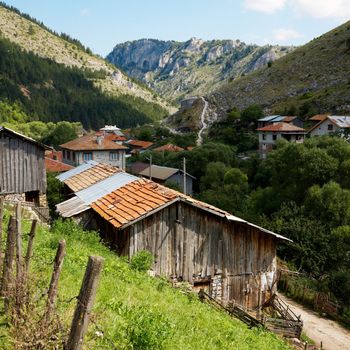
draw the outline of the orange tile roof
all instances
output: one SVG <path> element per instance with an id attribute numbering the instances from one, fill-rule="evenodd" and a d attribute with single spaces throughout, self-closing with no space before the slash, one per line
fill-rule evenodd
<path id="1" fill-rule="evenodd" d="M 150 215 L 155 210 L 170 204 L 175 201 L 181 200 L 198 207 L 213 212 L 218 215 L 229 217 L 233 217 L 231 214 L 206 203 L 196 200 L 177 191 L 171 189 L 149 180 L 145 179 L 138 179 L 121 187 L 91 204 L 91 208 L 115 227 L 119 229 L 126 225 L 143 218 L 146 215 Z M 242 221 L 244 220 L 234 217 Z"/>
<path id="2" fill-rule="evenodd" d="M 271 124 L 261 128 L 258 128 L 257 131 L 277 132 L 306 132 L 306 130 L 302 128 L 286 123 L 281 122 L 279 123 Z"/>
<path id="3" fill-rule="evenodd" d="M 309 119 L 309 120 L 316 121 L 322 121 L 326 119 L 330 114 L 319 114 L 314 116 L 310 118 Z"/>
<path id="4" fill-rule="evenodd" d="M 289 123 L 296 119 L 298 117 L 294 116 L 285 116 L 283 120 L 283 122 Z"/>
<path id="5" fill-rule="evenodd" d="M 184 151 L 184 149 L 178 146 L 171 144 L 168 144 L 164 145 L 154 149 L 154 151 L 162 152 L 163 151 L 176 152 L 180 151 Z"/>
<path id="6" fill-rule="evenodd" d="M 107 164 L 100 163 L 78 174 L 68 178 L 63 182 L 74 192 L 76 192 L 91 186 L 92 185 L 111 176 L 112 174 L 122 171 L 118 168 Z"/>
<path id="7" fill-rule="evenodd" d="M 55 160 L 51 158 L 45 157 L 45 163 L 46 171 L 52 173 L 59 173 L 67 171 L 73 169 L 73 166 L 63 163 L 57 160 Z"/>
<path id="8" fill-rule="evenodd" d="M 110 133 L 105 135 L 105 138 L 111 141 L 125 141 L 128 139 L 125 136 L 117 135 L 113 133 Z"/>
<path id="9" fill-rule="evenodd" d="M 112 141 L 105 137 L 103 137 L 100 144 L 97 142 L 95 134 L 89 134 L 91 135 L 86 135 L 61 145 L 59 146 L 62 148 L 77 151 L 92 150 L 90 151 L 97 150 L 111 150 L 126 149 L 126 147 L 118 144 Z"/>
<path id="10" fill-rule="evenodd" d="M 130 140 L 128 143 L 129 145 L 137 147 L 143 148 L 145 149 L 150 147 L 154 144 L 153 142 L 137 140 Z"/>

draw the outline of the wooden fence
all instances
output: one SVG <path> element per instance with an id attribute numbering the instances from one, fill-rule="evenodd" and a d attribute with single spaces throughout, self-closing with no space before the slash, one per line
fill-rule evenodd
<path id="1" fill-rule="evenodd" d="M 279 289 L 286 292 L 291 294 L 292 297 L 298 300 L 303 304 L 307 305 L 319 312 L 325 313 L 334 318 L 336 318 L 339 316 L 340 306 L 336 301 L 332 300 L 329 294 L 321 292 L 316 291 L 307 287 L 301 280 L 299 275 L 293 274 L 286 270 L 282 270 L 280 276 L 279 285 Z"/>
<path id="2" fill-rule="evenodd" d="M 34 219 L 32 223 L 25 257 L 23 254 L 21 216 L 21 203 L 17 203 L 15 215 L 11 215 L 7 229 L 6 248 L 2 251 L 3 244 L 2 239 L 3 227 L 4 201 L 0 198 L 0 294 L 4 301 L 4 309 L 8 319 L 13 328 L 15 336 L 13 340 L 16 349 L 29 348 L 46 349 L 50 341 L 57 336 L 58 329 L 54 329 L 55 324 L 61 327 L 57 322 L 56 305 L 59 279 L 66 251 L 66 242 L 62 239 L 58 245 L 57 252 L 53 264 L 53 271 L 47 294 L 46 306 L 41 316 L 31 314 L 32 301 L 30 299 L 29 281 L 30 277 L 29 272 L 30 261 L 33 254 L 33 243 L 35 236 L 37 223 Z M 84 336 L 87 331 L 91 309 L 93 305 L 99 279 L 103 264 L 103 258 L 96 256 L 90 256 L 82 283 L 70 329 L 68 338 L 61 341 L 65 350 L 81 350 Z M 30 342 L 25 337 L 25 332 L 30 338 Z"/>

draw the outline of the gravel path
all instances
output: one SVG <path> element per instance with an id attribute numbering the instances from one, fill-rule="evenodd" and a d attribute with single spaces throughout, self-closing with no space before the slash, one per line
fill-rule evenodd
<path id="1" fill-rule="evenodd" d="M 315 341 L 316 345 L 319 345 L 322 340 L 324 350 L 350 350 L 350 331 L 341 326 L 337 323 L 331 320 L 320 317 L 317 313 L 310 310 L 290 299 L 279 293 L 280 298 L 290 305 L 290 307 L 296 315 L 300 315 L 304 323 L 304 331 L 308 337 Z"/>

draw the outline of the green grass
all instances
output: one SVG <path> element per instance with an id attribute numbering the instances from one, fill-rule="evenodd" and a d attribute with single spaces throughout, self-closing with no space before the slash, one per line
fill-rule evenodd
<path id="1" fill-rule="evenodd" d="M 259 329 L 250 330 L 242 323 L 199 302 L 195 295 L 186 295 L 172 288 L 165 279 L 149 277 L 146 273 L 131 269 L 127 260 L 119 257 L 99 242 L 99 237 L 94 233 L 85 231 L 68 221 L 64 222 L 58 221 L 50 231 L 42 226 L 38 228 L 31 268 L 31 280 L 41 291 L 48 287 L 53 261 L 59 239 L 65 239 L 67 243 L 67 250 L 59 285 L 58 311 L 64 327 L 68 330 L 75 305 L 75 300 L 70 301 L 73 297 L 78 295 L 87 261 L 89 255 L 99 255 L 105 258 L 103 271 L 97 294 L 89 330 L 84 342 L 84 349 L 112 349 L 112 343 L 119 349 L 234 349 L 285 350 L 290 349 L 286 343 L 274 335 Z M 105 334 L 101 337 L 95 333 L 100 329 Z M 29 232 L 29 222 L 25 226 L 25 232 Z M 2 338 L 0 333 L 0 349 Z"/>

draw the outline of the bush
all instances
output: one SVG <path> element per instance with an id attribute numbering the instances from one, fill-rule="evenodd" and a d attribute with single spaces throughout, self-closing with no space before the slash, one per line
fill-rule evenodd
<path id="1" fill-rule="evenodd" d="M 169 321 L 163 314 L 149 309 L 143 306 L 139 306 L 127 310 L 125 315 L 128 320 L 128 327 L 126 331 L 128 340 L 133 349 L 153 349 L 151 350 L 163 349 L 163 344 L 171 332 L 171 326 Z"/>
<path id="2" fill-rule="evenodd" d="M 132 256 L 130 264 L 131 268 L 140 271 L 147 271 L 151 269 L 153 262 L 153 255 L 148 251 L 141 251 Z"/>

